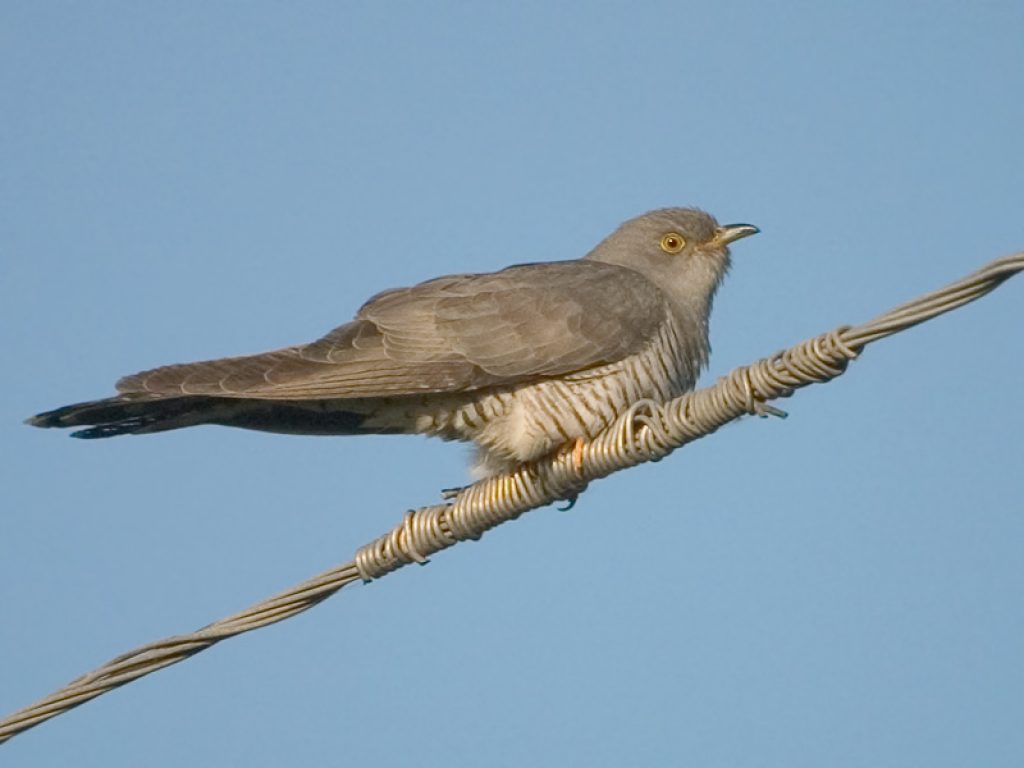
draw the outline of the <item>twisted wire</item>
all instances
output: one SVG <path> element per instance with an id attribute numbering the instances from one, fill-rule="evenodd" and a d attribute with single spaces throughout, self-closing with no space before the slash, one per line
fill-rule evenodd
<path id="1" fill-rule="evenodd" d="M 681 446 L 707 435 L 742 415 L 786 415 L 766 402 L 792 395 L 798 388 L 839 377 L 866 345 L 980 298 L 1024 268 L 1023 252 L 996 260 L 955 283 L 897 307 L 860 326 L 842 326 L 731 372 L 713 385 L 661 404 L 647 400 L 639 401 L 598 436 L 575 450 L 564 450 L 509 473 L 485 479 L 461 490 L 452 502 L 408 511 L 396 528 L 359 549 L 352 560 L 195 632 L 162 639 L 121 655 L 43 699 L 0 721 L 0 742 L 121 685 L 185 659 L 229 637 L 287 619 L 314 606 L 353 581 L 376 579 L 406 564 L 426 562 L 428 557 L 463 540 L 480 538 L 483 533 L 530 510 L 562 499 L 574 499 L 594 480 L 646 461 L 658 461 Z"/>

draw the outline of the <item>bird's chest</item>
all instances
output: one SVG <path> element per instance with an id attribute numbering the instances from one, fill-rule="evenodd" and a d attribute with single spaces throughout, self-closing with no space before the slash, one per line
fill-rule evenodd
<path id="1" fill-rule="evenodd" d="M 636 354 L 616 363 L 582 372 L 536 382 L 505 391 L 491 393 L 467 405 L 456 418 L 462 438 L 475 441 L 488 450 L 518 461 L 530 460 L 545 455 L 558 446 L 580 438 L 593 438 L 638 400 L 649 399 L 663 402 L 693 387 L 699 363 L 688 359 L 673 327 L 668 327 L 645 348 Z"/>

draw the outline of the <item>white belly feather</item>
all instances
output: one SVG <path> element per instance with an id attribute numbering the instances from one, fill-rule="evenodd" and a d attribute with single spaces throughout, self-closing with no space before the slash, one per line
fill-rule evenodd
<path id="1" fill-rule="evenodd" d="M 484 476 L 548 454 L 560 446 L 580 438 L 594 437 L 638 400 L 647 399 L 663 402 L 692 388 L 706 355 L 704 350 L 694 350 L 681 343 L 675 320 L 666 324 L 657 338 L 641 352 L 620 362 L 556 379 L 550 379 L 510 388 L 453 396 L 449 402 L 419 411 L 415 417 L 415 431 L 447 438 L 473 441 L 480 448 L 474 474 Z"/>

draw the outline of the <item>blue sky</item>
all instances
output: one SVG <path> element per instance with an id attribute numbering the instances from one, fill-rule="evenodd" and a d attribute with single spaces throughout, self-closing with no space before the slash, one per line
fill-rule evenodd
<path id="1" fill-rule="evenodd" d="M 703 381 L 841 323 L 856 323 L 1024 246 L 1024 6 L 1015 2 L 714 3 L 5 3 L 1 12 L 0 332 L 7 355 L 1 411 L 0 714 L 25 705 L 120 652 L 158 637 L 194 629 L 329 567 L 464 476 L 467 448 L 412 438 L 295 438 L 213 428 L 88 443 L 20 424 L 32 412 L 110 393 L 116 377 L 158 364 L 259 351 L 311 339 L 346 320 L 370 293 L 440 274 L 582 255 L 621 221 L 655 206 L 701 205 L 724 221 L 752 221 L 764 232 L 739 244 L 712 319 L 713 362 Z M 371 585 L 351 588 L 297 619 L 247 635 L 94 701 L 0 747 L 4 765 L 232 765 L 381 765 L 1019 766 L 1024 760 L 1024 505 L 1020 493 L 1024 424 L 1024 277 L 975 305 L 871 347 L 842 379 L 788 400 L 788 421 L 746 419 L 657 463 L 594 484 L 569 513 L 548 508 Z"/>

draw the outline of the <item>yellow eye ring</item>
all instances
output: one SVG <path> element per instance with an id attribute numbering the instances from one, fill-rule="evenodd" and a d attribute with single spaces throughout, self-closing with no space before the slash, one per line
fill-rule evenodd
<path id="1" fill-rule="evenodd" d="M 676 254 L 683 250 L 686 244 L 685 240 L 679 233 L 671 232 L 664 235 L 661 239 L 660 246 L 663 251 L 670 254 Z"/>

